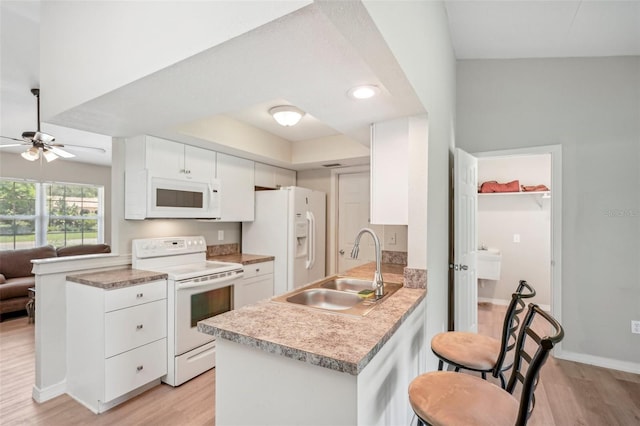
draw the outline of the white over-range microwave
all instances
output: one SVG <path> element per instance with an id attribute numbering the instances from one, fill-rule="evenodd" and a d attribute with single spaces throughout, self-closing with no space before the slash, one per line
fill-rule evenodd
<path id="1" fill-rule="evenodd" d="M 220 182 L 216 178 L 208 182 L 173 179 L 151 176 L 147 169 L 135 172 L 126 172 L 125 177 L 125 219 L 131 219 L 140 220 L 150 218 L 182 218 L 217 219 L 221 218 L 220 205 Z"/>

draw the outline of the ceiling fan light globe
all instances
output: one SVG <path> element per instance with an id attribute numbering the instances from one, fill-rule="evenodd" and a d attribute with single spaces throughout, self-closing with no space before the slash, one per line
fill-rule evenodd
<path id="1" fill-rule="evenodd" d="M 29 161 L 35 161 L 39 159 L 39 151 L 36 147 L 31 147 L 26 151 L 21 154 L 21 156 L 25 159 Z"/>

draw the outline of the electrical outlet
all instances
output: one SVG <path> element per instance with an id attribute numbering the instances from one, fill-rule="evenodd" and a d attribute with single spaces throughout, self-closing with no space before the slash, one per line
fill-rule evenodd
<path id="1" fill-rule="evenodd" d="M 634 334 L 640 334 L 640 321 L 636 321 L 632 320 L 631 323 L 631 332 Z"/>
<path id="2" fill-rule="evenodd" d="M 397 236 L 395 232 L 393 232 L 389 237 L 389 245 L 396 245 L 397 243 Z"/>
<path id="3" fill-rule="evenodd" d="M 520 243 L 520 234 L 513 234 L 513 242 L 516 243 Z"/>
<path id="4" fill-rule="evenodd" d="M 220 241 L 224 240 L 224 230 L 219 230 L 218 233 L 218 241 Z"/>

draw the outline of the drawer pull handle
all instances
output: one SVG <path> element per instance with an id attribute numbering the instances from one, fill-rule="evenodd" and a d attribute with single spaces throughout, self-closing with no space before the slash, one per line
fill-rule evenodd
<path id="1" fill-rule="evenodd" d="M 138 372 L 139 372 L 143 370 L 143 365 L 139 365 L 139 367 L 138 365 L 136 369 L 137 371 Z"/>
<path id="2" fill-rule="evenodd" d="M 137 293 L 136 296 L 136 298 L 141 298 L 143 297 L 143 293 Z"/>
<path id="3" fill-rule="evenodd" d="M 259 272 L 261 270 L 258 268 L 256 268 L 256 272 Z"/>
<path id="4" fill-rule="evenodd" d="M 139 330 L 143 329 L 143 324 L 140 324 L 136 326 L 136 329 Z"/>

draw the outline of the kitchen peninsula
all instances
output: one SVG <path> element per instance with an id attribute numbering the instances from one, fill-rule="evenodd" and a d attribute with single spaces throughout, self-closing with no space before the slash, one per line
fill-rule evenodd
<path id="1" fill-rule="evenodd" d="M 372 425 L 409 424 L 412 414 L 407 397 L 407 388 L 410 381 L 424 370 L 426 351 L 424 335 L 425 320 L 426 290 L 403 287 L 382 301 L 365 316 L 341 314 L 273 300 L 266 300 L 199 322 L 199 331 L 216 336 L 216 423 L 220 425 L 246 425 L 250 424 L 273 425 Z M 384 280 L 397 279 L 403 275 L 390 273 Z"/>

